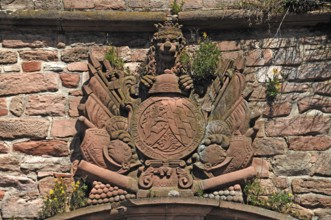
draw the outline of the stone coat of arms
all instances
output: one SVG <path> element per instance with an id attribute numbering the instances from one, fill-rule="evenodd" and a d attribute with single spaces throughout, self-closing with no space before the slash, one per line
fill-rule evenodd
<path id="1" fill-rule="evenodd" d="M 83 89 L 85 100 L 80 106 L 81 114 L 79 120 L 85 124 L 85 129 L 80 148 L 82 157 L 77 166 L 77 171 L 94 182 L 90 198 L 93 204 L 111 201 L 112 196 L 99 189 L 116 187 L 131 196 L 148 197 L 152 191 L 154 196 L 167 196 L 172 191 L 178 192 L 182 196 L 192 196 L 200 192 L 230 186 L 255 175 L 256 171 L 251 165 L 253 150 L 251 144 L 251 129 L 249 128 L 250 112 L 243 93 L 245 88 L 245 79 L 238 69 L 234 68 L 231 61 L 222 61 L 214 78 L 205 84 L 202 92 L 195 89 L 195 82 L 183 67 L 179 58 L 186 45 L 180 26 L 167 20 L 163 25 L 157 25 L 158 31 L 154 34 L 145 64 L 141 68 L 142 74 L 138 77 L 127 73 L 122 69 L 116 69 L 106 60 L 100 62 L 91 55 L 89 64 L 90 78 Z"/>

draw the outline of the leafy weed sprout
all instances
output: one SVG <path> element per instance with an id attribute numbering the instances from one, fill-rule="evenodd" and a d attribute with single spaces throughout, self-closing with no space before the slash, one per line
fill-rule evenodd
<path id="1" fill-rule="evenodd" d="M 57 178 L 53 181 L 55 182 L 54 188 L 50 190 L 48 195 L 44 198 L 44 202 L 43 207 L 40 213 L 40 218 L 42 219 L 73 210 L 85 206 L 87 203 L 86 194 L 87 186 L 79 181 L 70 183 L 72 184 L 67 183 L 61 178 Z"/>
<path id="2" fill-rule="evenodd" d="M 184 1 L 182 0 L 179 4 L 179 2 L 176 1 L 178 0 L 173 0 L 173 1 L 170 6 L 171 10 L 171 14 L 176 15 L 180 14 L 178 13 L 181 12 L 183 9 Z"/>
<path id="3" fill-rule="evenodd" d="M 124 61 L 119 57 L 117 49 L 113 46 L 110 46 L 108 50 L 105 55 L 105 59 L 109 61 L 111 65 L 112 66 L 116 69 L 121 70 L 123 70 L 124 66 Z"/>
<path id="4" fill-rule="evenodd" d="M 269 76 L 267 77 L 266 86 L 266 90 L 267 100 L 271 102 L 273 102 L 276 97 L 280 92 L 281 86 L 282 86 L 281 81 L 282 83 L 279 71 L 277 69 L 273 69 L 273 74 L 270 78 Z"/>
<path id="5" fill-rule="evenodd" d="M 221 53 L 219 49 L 216 44 L 211 41 L 208 37 L 206 33 L 203 33 L 203 35 L 202 39 L 199 44 L 199 48 L 193 58 L 192 65 L 192 78 L 194 79 L 201 80 L 207 80 L 207 81 L 214 78 L 215 76 L 217 67 L 220 60 L 220 55 Z"/>

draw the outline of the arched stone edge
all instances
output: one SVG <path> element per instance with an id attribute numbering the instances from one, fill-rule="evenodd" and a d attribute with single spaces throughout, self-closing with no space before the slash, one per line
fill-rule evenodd
<path id="1" fill-rule="evenodd" d="M 68 11 L 46 10 L 18 10 L 13 12 L 0 11 L 0 30 L 23 29 L 39 29 L 69 31 L 105 31 L 110 32 L 114 31 L 119 32 L 150 32 L 155 31 L 154 24 L 156 23 L 163 22 L 169 13 L 167 12 L 137 12 L 115 11 Z M 184 25 L 183 29 L 198 28 L 201 30 L 215 30 L 224 29 L 247 28 L 257 28 L 273 24 L 278 25 L 281 21 L 283 26 L 314 26 L 320 24 L 329 24 L 331 20 L 331 12 L 324 12 L 301 14 L 287 14 L 282 22 L 284 15 L 279 15 L 271 17 L 267 22 L 254 23 L 254 17 L 261 16 L 261 14 L 255 13 L 248 13 L 244 10 L 210 10 L 206 11 L 200 10 L 195 11 L 184 11 L 179 13 L 178 18 L 179 22 Z"/>
<path id="2" fill-rule="evenodd" d="M 72 220 L 77 219 L 81 220 L 96 219 L 102 220 L 103 219 L 107 220 L 124 219 L 127 217 L 137 216 L 138 217 L 150 215 L 160 215 L 164 214 L 171 215 L 183 215 L 194 216 L 197 214 L 207 219 L 229 219 L 246 220 L 250 219 L 259 220 L 293 220 L 293 217 L 265 209 L 258 207 L 242 204 L 203 198 L 167 197 L 159 197 L 153 198 L 134 199 L 123 202 L 115 207 L 113 207 L 109 204 L 85 207 L 74 211 L 57 215 L 47 219 L 50 220 Z M 188 212 L 187 210 L 193 210 Z"/>

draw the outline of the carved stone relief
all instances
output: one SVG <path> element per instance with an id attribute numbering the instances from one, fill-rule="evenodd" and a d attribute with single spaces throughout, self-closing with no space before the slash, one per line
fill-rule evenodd
<path id="1" fill-rule="evenodd" d="M 87 100 L 79 107 L 82 113 L 79 119 L 85 124 L 86 128 L 80 148 L 83 158 L 78 165 L 78 172 L 98 182 L 95 187 L 105 186 L 105 196 L 94 187 L 92 194 L 91 203 L 100 203 L 92 199 L 103 195 L 106 202 L 113 200 L 109 192 L 116 186 L 123 190 L 123 198 L 128 194 L 140 197 L 148 196 L 148 191 L 154 191 L 156 196 L 163 196 L 174 189 L 186 196 L 192 196 L 198 192 L 214 189 L 221 189 L 239 183 L 243 180 L 254 176 L 257 171 L 250 165 L 253 154 L 249 126 L 250 112 L 246 101 L 243 96 L 245 81 L 241 73 L 235 69 L 233 74 L 227 74 L 227 70 L 231 68 L 232 61 L 223 61 L 222 66 L 203 94 L 196 93 L 191 75 L 183 70 L 179 57 L 186 44 L 180 25 L 175 24 L 171 21 L 167 21 L 162 25 L 157 25 L 158 31 L 154 34 L 145 64 L 141 66 L 142 75 L 138 77 L 128 74 L 122 69 L 113 68 L 107 59 L 101 63 L 91 56 L 89 64 L 90 78 L 83 90 Z"/>

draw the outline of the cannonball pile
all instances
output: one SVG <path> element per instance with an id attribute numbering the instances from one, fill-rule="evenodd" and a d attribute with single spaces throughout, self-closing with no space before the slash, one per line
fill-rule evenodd
<path id="1" fill-rule="evenodd" d="M 202 196 L 204 196 L 204 198 L 209 198 L 218 200 L 229 201 L 234 202 L 243 203 L 243 196 L 241 188 L 239 184 L 234 185 L 236 186 L 232 186 L 226 189 L 215 191 L 214 191 L 210 193 L 206 193 Z"/>
<path id="2" fill-rule="evenodd" d="M 118 186 L 112 186 L 109 184 L 103 184 L 102 182 L 94 181 L 93 183 L 93 187 L 89 195 L 88 204 L 90 205 L 94 205 L 106 203 L 110 203 L 122 201 L 129 199 L 136 198 L 136 195 L 132 194 L 130 194 L 126 191 L 117 187 Z"/>

